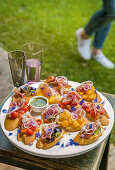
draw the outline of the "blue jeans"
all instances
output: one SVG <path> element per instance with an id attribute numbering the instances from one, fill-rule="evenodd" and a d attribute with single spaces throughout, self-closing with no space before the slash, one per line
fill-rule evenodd
<path id="1" fill-rule="evenodd" d="M 105 40 L 107 36 L 109 31 L 112 24 L 112 22 L 115 18 L 115 0 L 103 0 L 103 8 L 99 11 L 94 14 L 87 25 L 86 25 L 84 29 L 85 29 L 86 34 L 90 36 L 94 33 L 95 33 L 93 44 L 93 47 L 100 49 L 102 48 Z"/>

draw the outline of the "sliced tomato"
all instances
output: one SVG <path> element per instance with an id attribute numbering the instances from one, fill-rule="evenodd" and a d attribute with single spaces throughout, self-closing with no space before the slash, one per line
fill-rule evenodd
<path id="1" fill-rule="evenodd" d="M 26 113 L 30 108 L 28 105 L 24 105 L 23 108 Z"/>
<path id="2" fill-rule="evenodd" d="M 90 111 L 90 115 L 94 118 L 96 117 L 96 112 L 94 111 Z"/>
<path id="3" fill-rule="evenodd" d="M 55 81 L 56 77 L 54 76 L 50 76 L 52 77 L 48 77 L 45 81 L 47 83 Z"/>
<path id="4" fill-rule="evenodd" d="M 31 135 L 35 132 L 33 130 L 29 129 L 27 129 L 27 135 Z"/>
<path id="5" fill-rule="evenodd" d="M 68 105 L 72 102 L 70 101 L 66 101 L 61 104 L 65 105 Z"/>
<path id="6" fill-rule="evenodd" d="M 34 126 L 33 125 L 30 129 L 33 131 L 35 131 L 36 127 Z"/>
<path id="7" fill-rule="evenodd" d="M 38 119 L 36 120 L 39 126 L 41 125 L 42 121 L 41 119 Z"/>
<path id="8" fill-rule="evenodd" d="M 21 133 L 26 134 L 27 133 L 27 129 L 21 129 Z"/>
<path id="9" fill-rule="evenodd" d="M 86 112 L 91 112 L 92 110 L 93 109 L 87 108 L 86 107 Z"/>
<path id="10" fill-rule="evenodd" d="M 44 119 L 44 123 L 47 123 L 47 119 Z"/>
<path id="11" fill-rule="evenodd" d="M 84 92 L 85 91 L 83 87 L 79 90 L 82 92 Z"/>
<path id="12" fill-rule="evenodd" d="M 25 112 L 26 111 L 22 110 L 17 111 L 22 115 L 25 113 Z"/>
<path id="13" fill-rule="evenodd" d="M 105 112 L 106 112 L 104 108 L 102 108 L 100 114 L 105 114 Z"/>
<path id="14" fill-rule="evenodd" d="M 11 118 L 15 119 L 19 117 L 20 113 L 19 115 L 19 112 L 15 111 L 11 113 Z"/>
<path id="15" fill-rule="evenodd" d="M 63 103 L 59 103 L 60 108 L 64 109 L 62 108 L 64 108 L 64 104 Z"/>
<path id="16" fill-rule="evenodd" d="M 29 104 L 28 103 L 28 101 L 25 101 L 25 105 Z"/>
<path id="17" fill-rule="evenodd" d="M 85 111 L 86 109 L 88 107 L 84 104 L 83 103 L 82 107 Z"/>
<path id="18" fill-rule="evenodd" d="M 81 117 L 82 116 L 78 115 L 78 118 L 81 119 Z"/>

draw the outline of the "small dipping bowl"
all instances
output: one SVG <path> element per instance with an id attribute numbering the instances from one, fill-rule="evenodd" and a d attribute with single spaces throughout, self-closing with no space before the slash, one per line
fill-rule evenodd
<path id="1" fill-rule="evenodd" d="M 31 108 L 33 112 L 41 112 L 47 108 L 48 106 L 48 99 L 46 97 L 40 96 L 34 96 L 36 97 L 32 97 L 29 101 L 30 108 Z"/>

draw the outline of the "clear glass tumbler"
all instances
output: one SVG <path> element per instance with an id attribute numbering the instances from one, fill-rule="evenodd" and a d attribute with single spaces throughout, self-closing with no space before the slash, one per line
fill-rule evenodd
<path id="1" fill-rule="evenodd" d="M 15 87 L 18 87 L 24 84 L 25 76 L 25 56 L 24 52 L 23 52 L 19 50 L 15 50 L 8 53 L 8 55 L 9 63 L 12 77 L 13 83 Z"/>
<path id="2" fill-rule="evenodd" d="M 24 51 L 25 55 L 25 61 L 26 71 L 27 81 L 30 82 L 39 82 L 41 77 L 41 69 L 42 63 L 43 49 L 42 45 L 41 45 L 38 43 L 27 43 L 23 45 L 22 50 Z"/>

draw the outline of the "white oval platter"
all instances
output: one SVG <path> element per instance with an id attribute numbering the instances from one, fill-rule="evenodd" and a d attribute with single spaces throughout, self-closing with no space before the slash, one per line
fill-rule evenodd
<path id="1" fill-rule="evenodd" d="M 64 136 L 60 141 L 60 145 L 57 145 L 47 150 L 39 149 L 37 149 L 35 145 L 36 145 L 37 140 L 35 140 L 31 146 L 23 144 L 23 143 L 17 140 L 17 129 L 16 129 L 13 131 L 11 136 L 9 136 L 9 131 L 6 130 L 4 126 L 4 121 L 7 113 L 3 113 L 2 110 L 4 109 L 8 110 L 12 97 L 8 98 L 8 99 L 4 104 L 1 110 L 1 126 L 4 133 L 11 143 L 22 150 L 30 154 L 37 156 L 51 158 L 60 158 L 71 157 L 79 155 L 87 152 L 95 148 L 99 145 L 107 138 L 111 131 L 114 123 L 114 112 L 112 107 L 108 100 L 99 92 L 98 92 L 104 102 L 105 102 L 104 107 L 111 118 L 109 120 L 110 122 L 108 126 L 106 126 L 106 130 L 104 132 L 102 136 L 100 136 L 98 140 L 91 144 L 83 146 L 76 146 L 61 147 L 62 144 L 64 144 L 64 146 L 69 142 L 69 140 L 74 138 L 78 132 L 71 132 L 64 135 Z M 71 81 L 69 81 L 69 84 L 74 88 L 78 86 L 79 84 L 79 83 Z M 30 85 L 37 88 L 39 86 L 40 82 L 32 85 Z M 34 115 L 35 117 L 40 118 L 40 115 Z"/>

